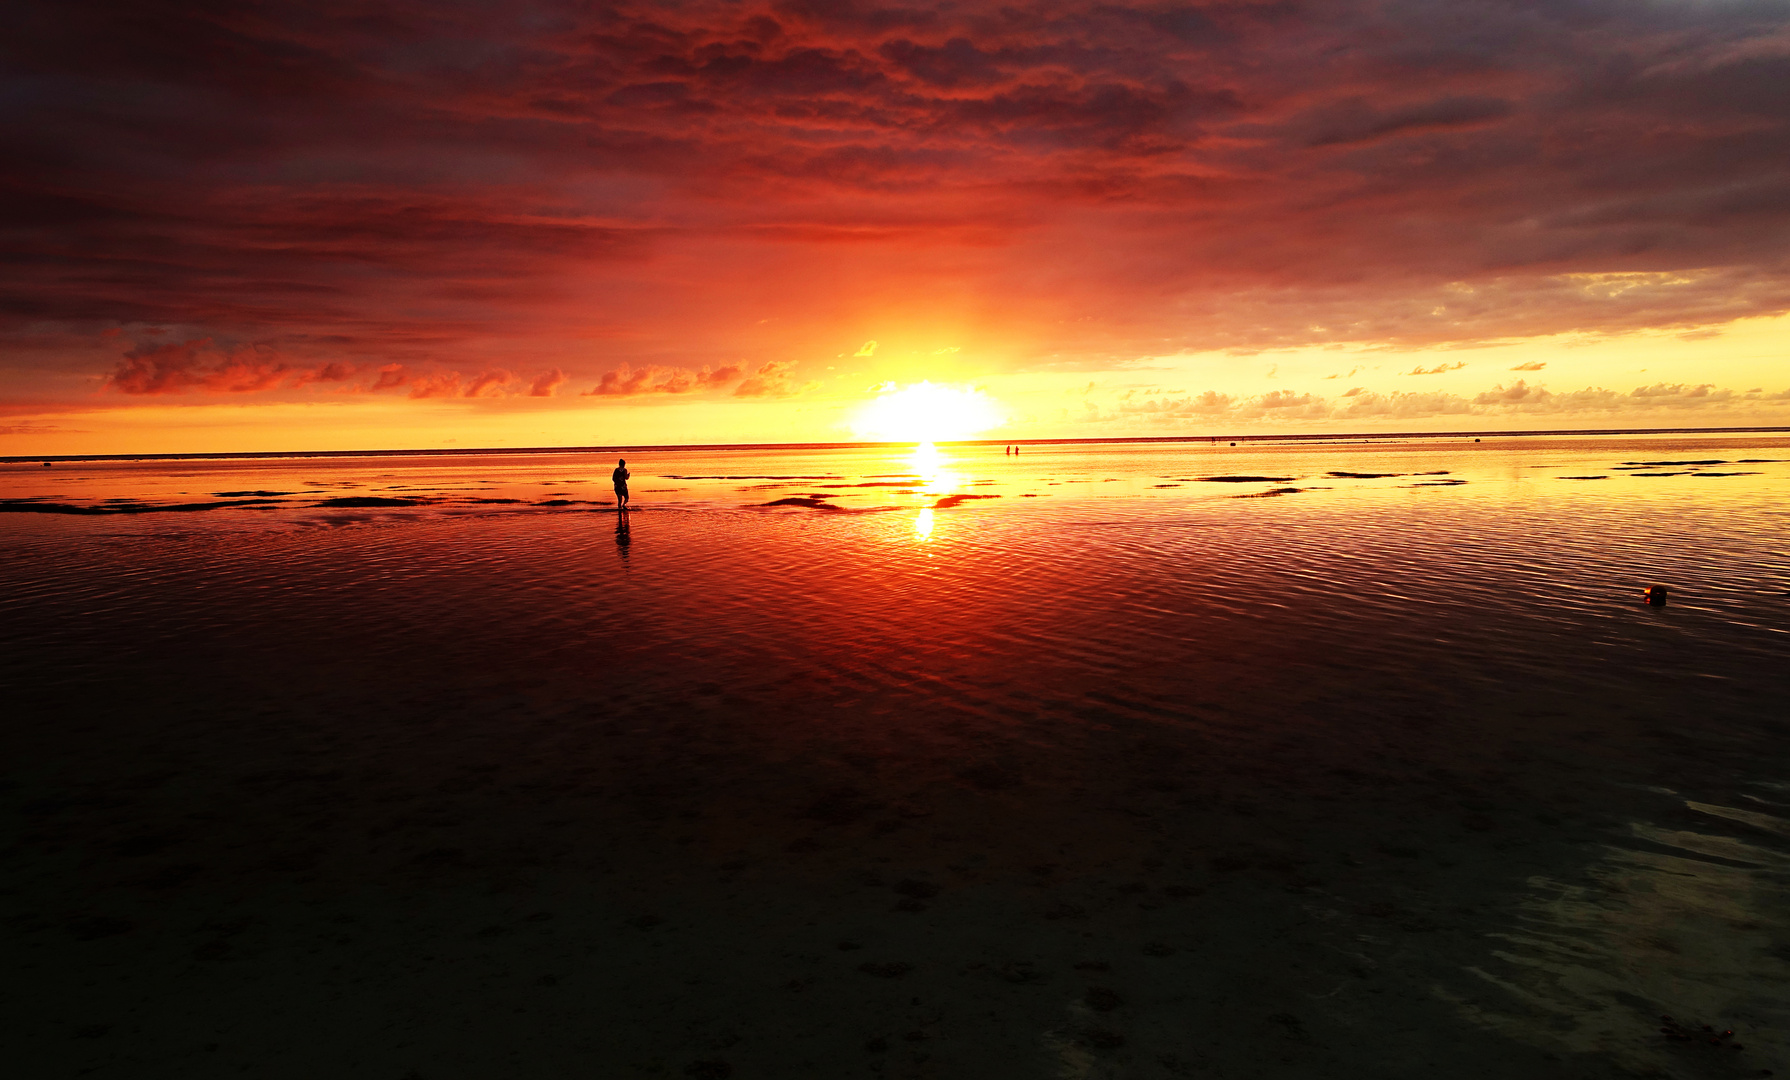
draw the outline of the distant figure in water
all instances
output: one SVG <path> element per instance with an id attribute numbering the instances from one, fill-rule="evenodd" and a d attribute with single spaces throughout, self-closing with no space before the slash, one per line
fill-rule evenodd
<path id="1" fill-rule="evenodd" d="M 630 474 L 626 467 L 625 459 L 618 459 L 618 465 L 612 474 L 612 478 L 619 509 L 625 512 L 628 508 L 629 500 L 628 481 Z"/>

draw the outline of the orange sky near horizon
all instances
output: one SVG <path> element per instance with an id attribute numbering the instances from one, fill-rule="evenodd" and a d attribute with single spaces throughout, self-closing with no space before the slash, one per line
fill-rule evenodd
<path id="1" fill-rule="evenodd" d="M 865 418 L 914 383 L 934 383 L 980 403 L 955 434 L 999 438 L 1790 424 L 1790 102 L 1790 11 L 1778 4 L 1660 5 L 1354 3 L 842 3 L 536 4 L 505 11 L 405 0 L 206 7 L 171 0 L 140 5 L 24 4 L 0 101 L 8 274 L 0 284 L 0 455 L 832 441 L 899 432 Z M 914 438 L 945 433 L 934 408 L 915 411 Z"/>

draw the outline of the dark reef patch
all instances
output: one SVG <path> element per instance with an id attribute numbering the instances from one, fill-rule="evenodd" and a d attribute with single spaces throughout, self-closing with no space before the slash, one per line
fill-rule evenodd
<path id="1" fill-rule="evenodd" d="M 426 505 L 435 500 L 420 498 L 393 498 L 369 496 L 358 496 L 354 497 L 341 497 L 322 500 L 313 505 L 318 507 L 347 508 L 407 507 Z"/>
<path id="2" fill-rule="evenodd" d="M 1190 479 L 1206 482 L 1237 483 L 1282 483 L 1292 481 L 1293 477 L 1283 477 L 1248 475 L 1222 475 L 1218 476 L 1195 477 Z"/>
<path id="3" fill-rule="evenodd" d="M 119 505 L 85 506 L 18 499 L 14 500 L 0 500 L 0 513 L 39 513 L 84 516 L 98 516 L 163 512 L 197 512 L 231 507 L 254 506 L 276 506 L 285 505 L 273 500 L 259 499 L 234 500 L 200 503 L 166 504 L 161 505 L 134 503 Z"/>

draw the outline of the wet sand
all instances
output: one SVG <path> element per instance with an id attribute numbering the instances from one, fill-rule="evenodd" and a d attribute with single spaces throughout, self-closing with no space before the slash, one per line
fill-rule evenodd
<path id="1" fill-rule="evenodd" d="M 841 614 L 793 572 L 769 588 L 707 598 L 705 609 L 606 622 L 617 553 L 565 526 L 468 525 L 451 564 L 418 567 L 448 532 L 396 524 L 409 557 L 389 565 L 367 525 L 253 547 L 273 573 L 222 573 L 197 555 L 230 538 L 185 541 L 119 561 L 106 587 L 25 590 L 9 609 L 43 630 L 8 634 L 0 874 L 8 1054 L 29 1076 L 660 1077 L 1748 1077 L 1790 1069 L 1784 905 L 1790 665 L 1772 664 L 1775 637 L 1748 648 L 1684 633 L 1690 608 L 1620 608 L 1621 641 L 1558 631 L 1521 647 L 1474 639 L 1491 628 L 1395 599 L 1347 617 L 1298 610 L 1311 595 L 1264 584 L 1252 611 L 1191 647 L 1142 648 L 1141 601 L 1122 624 L 1098 616 L 1116 598 L 1068 572 L 1028 590 L 1004 579 L 983 596 L 897 568 L 903 605 Z M 556 582 L 597 554 L 608 560 L 590 593 L 565 600 L 560 636 L 514 623 L 536 603 L 515 567 Z M 639 514 L 631 556 L 640 603 L 668 603 L 677 578 L 643 578 L 668 530 Z M 1078 667 L 1020 613 L 1041 607 L 1095 658 Z M 695 566 L 755 539 L 679 533 L 679 558 Z M 149 587 L 188 597 L 192 609 L 140 601 Z M 1025 583 L 1040 568 L 1014 548 L 1008 570 Z M 975 631 L 954 622 L 948 602 L 975 606 Z"/>
<path id="2" fill-rule="evenodd" d="M 13 1045 L 32 1075 L 417 1075 L 1364 1076 L 1751 1076 L 1782 1061 L 1782 938 L 1742 902 L 1727 913 L 1660 889 L 1636 897 L 1586 863 L 1588 837 L 1620 838 L 1633 819 L 1698 829 L 1710 821 L 1647 788 L 1719 790 L 1757 747 L 1682 727 L 1683 709 L 1576 708 L 1570 716 L 1522 698 L 1435 710 L 1420 698 L 1391 709 L 1325 694 L 1231 717 L 1223 738 L 1173 725 L 1139 730 L 1094 703 L 1073 752 L 1037 752 L 1024 732 L 975 731 L 915 753 L 889 750 L 838 715 L 823 739 L 786 731 L 815 717 L 704 693 L 643 708 L 624 699 L 531 715 L 526 686 L 490 685 L 460 701 L 351 703 L 320 687 L 283 706 L 244 686 L 212 686 L 230 705 L 208 710 L 190 686 L 132 682 L 131 699 L 183 703 L 149 712 L 100 685 L 86 701 L 23 701 L 56 724 L 8 753 L 39 767 L 8 784 L 8 817 L 23 823 L 7 864 Z M 1632 984 L 1581 988 L 1582 999 L 1463 986 L 1460 971 L 1491 962 L 1487 938 L 1530 933 L 1517 914 L 1568 889 L 1633 970 Z M 1742 1051 L 1665 1039 L 1647 1017 L 1702 1008 L 1687 1019 L 1737 1028 Z M 1739 946 L 1735 969 L 1687 995 L 1663 972 Z M 1334 732 L 1321 746 L 1283 742 L 1285 708 Z M 1502 1014 L 1516 1038 L 1470 1020 L 1473 1013 Z M 1599 1014 L 1628 995 L 1646 1006 Z"/>

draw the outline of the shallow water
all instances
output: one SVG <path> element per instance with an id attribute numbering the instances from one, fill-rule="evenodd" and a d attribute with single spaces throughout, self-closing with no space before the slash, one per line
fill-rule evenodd
<path id="1" fill-rule="evenodd" d="M 44 981 L 7 1002 L 26 1010 L 40 1060 L 142 1076 L 333 1069 L 344 1075 L 558 1075 L 573 1062 L 609 1075 L 797 1075 L 1611 1075 L 1738 1076 L 1786 1066 L 1786 737 L 1790 440 L 1557 440 L 1272 447 L 1126 445 L 889 451 L 682 452 L 632 458 L 635 512 L 614 512 L 604 460 L 568 455 L 79 464 L 0 467 L 0 669 L 24 717 L 7 730 L 11 958 Z M 278 957 L 315 955 L 279 974 L 340 1037 L 302 1040 L 238 1001 Z M 501 992 L 598 1040 L 594 1048 L 544 1021 L 521 1052 L 501 1036 L 443 1049 L 493 1022 L 480 1003 Z M 402 1039 L 328 1012 L 364 1010 L 369 977 L 412 1029 Z M 1652 584 L 1672 589 L 1664 608 L 1640 602 Z"/>

